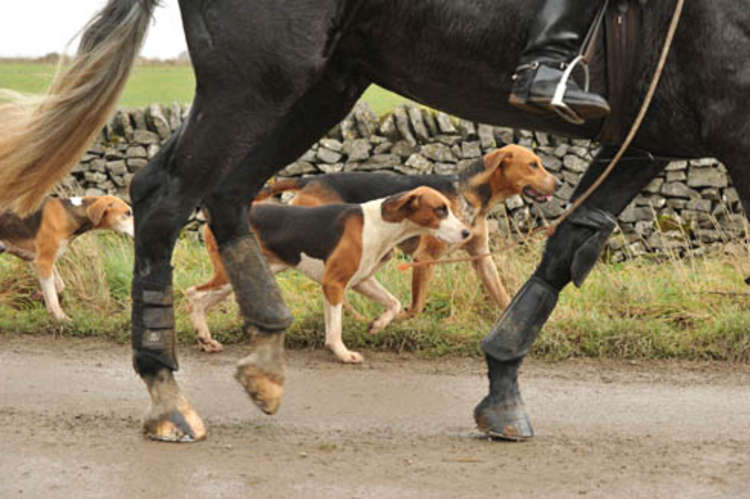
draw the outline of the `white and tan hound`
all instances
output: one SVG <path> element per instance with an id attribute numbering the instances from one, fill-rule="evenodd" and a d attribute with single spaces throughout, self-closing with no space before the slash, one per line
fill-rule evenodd
<path id="1" fill-rule="evenodd" d="M 259 240 L 272 273 L 277 273 L 290 268 L 298 270 L 321 284 L 324 298 L 326 336 L 325 345 L 344 363 L 360 363 L 363 359 L 359 353 L 348 350 L 342 340 L 342 306 L 345 291 L 350 288 L 384 306 L 385 310 L 370 326 L 370 333 L 378 332 L 391 322 L 401 309 L 401 303 L 375 279 L 374 275 L 390 251 L 400 242 L 421 235 L 429 235 L 450 244 L 456 244 L 470 237 L 470 231 L 451 211 L 449 199 L 430 187 L 419 187 L 412 190 L 362 204 L 333 204 L 316 207 L 291 206 L 272 203 L 254 203 L 250 212 L 251 229 Z M 191 319 L 197 331 L 200 347 L 206 351 L 221 351 L 221 344 L 212 339 L 205 318 L 206 311 L 231 294 L 232 290 L 220 259 L 215 239 L 206 225 L 204 235 L 215 273 L 209 282 L 186 290 L 191 308 Z"/>

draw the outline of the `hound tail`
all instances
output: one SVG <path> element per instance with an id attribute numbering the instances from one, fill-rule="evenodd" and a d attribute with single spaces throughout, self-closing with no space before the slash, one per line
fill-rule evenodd
<path id="1" fill-rule="evenodd" d="M 59 68 L 47 93 L 38 99 L 18 99 L 0 106 L 0 211 L 12 210 L 23 216 L 35 210 L 44 196 L 76 163 L 106 122 L 120 95 L 146 32 L 153 11 L 159 0 L 109 0 L 106 6 L 92 18 L 84 28 L 77 53 L 69 65 Z"/>
<path id="2" fill-rule="evenodd" d="M 271 184 L 264 187 L 258 192 L 254 199 L 254 202 L 261 201 L 280 193 L 288 191 L 298 191 L 305 187 L 306 181 L 300 178 L 283 178 L 277 180 Z"/>

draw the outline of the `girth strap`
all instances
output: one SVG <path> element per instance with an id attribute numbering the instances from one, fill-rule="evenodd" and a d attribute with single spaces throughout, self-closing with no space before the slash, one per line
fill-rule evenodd
<path id="1" fill-rule="evenodd" d="M 640 46 L 639 32 L 641 28 L 644 0 L 632 0 L 617 0 L 608 11 L 605 18 L 608 95 L 608 100 L 612 112 L 604 121 L 598 140 L 608 143 L 616 143 L 621 142 L 625 135 L 627 123 L 631 121 L 633 116 L 625 116 L 625 109 L 630 104 L 629 100 L 635 95 L 635 83 L 636 64 Z"/>

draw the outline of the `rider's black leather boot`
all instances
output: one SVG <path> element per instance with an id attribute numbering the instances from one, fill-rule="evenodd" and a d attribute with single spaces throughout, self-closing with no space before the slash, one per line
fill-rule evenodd
<path id="1" fill-rule="evenodd" d="M 585 35 L 597 10 L 601 7 L 600 2 L 588 0 L 546 0 L 540 12 L 530 28 L 527 44 L 522 53 L 519 65 L 513 77 L 513 85 L 509 101 L 512 105 L 537 114 L 545 114 L 549 112 L 557 112 L 569 121 L 580 124 L 583 120 L 599 118 L 608 115 L 610 111 L 607 101 L 598 94 L 585 91 L 572 78 L 568 79 L 563 101 L 569 109 L 552 106 L 553 96 L 567 66 L 576 56 L 583 43 Z"/>

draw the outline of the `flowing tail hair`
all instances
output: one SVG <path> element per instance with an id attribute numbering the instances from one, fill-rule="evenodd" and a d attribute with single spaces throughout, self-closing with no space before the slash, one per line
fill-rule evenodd
<path id="1" fill-rule="evenodd" d="M 78 50 L 70 65 L 59 68 L 47 93 L 38 99 L 23 99 L 0 105 L 0 211 L 12 210 L 23 216 L 34 211 L 43 197 L 77 162 L 107 121 L 123 88 L 148 27 L 151 15 L 159 0 L 109 0 L 106 6 L 92 18 L 84 28 Z"/>

